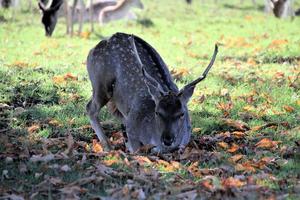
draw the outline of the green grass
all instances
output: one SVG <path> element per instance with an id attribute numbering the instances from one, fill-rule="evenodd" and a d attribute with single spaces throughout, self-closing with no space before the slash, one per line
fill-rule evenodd
<path id="1" fill-rule="evenodd" d="M 85 65 L 87 54 L 101 39 L 106 38 L 116 32 L 123 32 L 136 34 L 155 47 L 170 68 L 175 70 L 186 69 L 188 73 L 176 82 L 180 88 L 200 75 L 208 63 L 213 52 L 214 44 L 219 42 L 219 52 L 216 62 L 206 80 L 199 84 L 188 106 L 192 121 L 193 128 L 201 128 L 200 132 L 194 134 L 192 138 L 215 137 L 219 132 L 233 131 L 222 123 L 223 117 L 246 122 L 250 128 L 276 122 L 278 126 L 255 131 L 247 131 L 245 140 L 237 141 L 243 147 L 237 152 L 247 156 L 241 161 L 253 160 L 257 161 L 265 156 L 274 157 L 276 164 L 268 164 L 269 169 L 258 169 L 252 174 L 228 171 L 220 176 L 215 174 L 212 182 L 223 178 L 241 174 L 254 177 L 258 184 L 271 190 L 275 195 L 288 194 L 287 198 L 296 199 L 299 194 L 295 188 L 299 185 L 299 150 L 295 142 L 300 140 L 300 90 L 299 70 L 300 66 L 300 43 L 299 30 L 300 18 L 281 20 L 265 14 L 258 8 L 253 7 L 250 0 L 243 5 L 238 4 L 239 0 L 230 1 L 226 0 L 217 5 L 209 3 L 203 5 L 196 0 L 191 7 L 179 0 L 144 0 L 145 7 L 144 11 L 137 11 L 138 21 L 118 21 L 101 27 L 96 25 L 96 31 L 86 38 L 77 36 L 71 37 L 65 35 L 65 20 L 60 18 L 52 38 L 45 38 L 38 11 L 32 14 L 21 10 L 13 20 L 11 11 L 0 9 L 0 26 L 0 104 L 8 104 L 9 108 L 0 108 L 0 173 L 8 169 L 8 178 L 2 175 L 0 183 L 0 194 L 11 193 L 23 194 L 28 198 L 35 190 L 37 184 L 50 177 L 60 177 L 65 184 L 90 175 L 89 171 L 100 163 L 112 158 L 135 163 L 130 168 L 123 163 L 113 163 L 113 169 L 128 175 L 121 175 L 97 184 L 89 183 L 85 186 L 90 192 L 83 192 L 80 197 L 87 199 L 100 195 L 109 196 L 112 188 L 125 187 L 131 174 L 140 173 L 133 158 L 129 155 L 118 157 L 114 154 L 105 156 L 88 157 L 85 164 L 78 164 L 82 157 L 74 156 L 69 159 L 56 160 L 49 163 L 33 163 L 28 160 L 30 156 L 37 154 L 46 154 L 43 139 L 63 137 L 72 134 L 76 141 L 81 141 L 92 147 L 91 141 L 95 136 L 91 128 L 87 127 L 89 121 L 85 113 L 85 106 L 91 96 L 91 88 Z M 201 182 L 203 177 L 193 176 L 187 167 L 198 159 L 189 158 L 181 162 L 182 168 L 169 172 L 165 166 L 154 164 L 145 164 L 145 170 L 156 170 L 162 175 L 146 193 L 148 197 L 165 190 L 167 194 L 178 194 L 171 189 L 175 183 L 189 184 Z M 212 168 L 220 168 L 225 165 L 234 169 L 235 165 L 226 160 L 235 154 L 229 153 L 215 144 L 212 149 L 205 149 L 205 153 L 199 157 L 199 169 Z M 258 141 L 265 137 L 281 142 L 277 148 L 258 151 L 254 146 Z M 120 123 L 104 109 L 101 113 L 101 121 L 114 121 L 112 126 L 104 127 L 107 132 L 112 133 L 120 130 Z M 37 199 L 51 197 L 56 198 L 58 185 L 53 185 L 38 194 Z M 62 172 L 48 167 L 55 164 L 72 166 L 70 172 Z M 52 153 L 60 152 L 67 147 L 66 142 L 61 141 L 58 146 L 49 148 Z M 221 110 L 217 105 L 232 103 L 232 109 Z M 25 173 L 20 172 L 20 167 L 23 163 L 28 168 Z M 153 23 L 147 27 L 141 23 L 149 20 Z M 265 173 L 272 175 L 276 178 L 263 178 Z M 89 25 L 85 23 L 84 32 L 89 32 Z M 14 158 L 13 162 L 5 161 L 7 157 Z M 86 151 L 77 145 L 81 153 Z M 289 179 L 286 183 L 282 184 L 285 177 Z M 36 130 L 30 130 L 33 126 L 37 126 Z M 204 95 L 204 102 L 199 100 Z M 295 7 L 300 6 L 298 1 Z"/>

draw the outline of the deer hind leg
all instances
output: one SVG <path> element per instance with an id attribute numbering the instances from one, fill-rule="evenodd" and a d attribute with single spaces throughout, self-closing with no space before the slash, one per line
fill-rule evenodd
<path id="1" fill-rule="evenodd" d="M 89 116 L 91 125 L 95 132 L 98 138 L 106 151 L 108 151 L 112 148 L 111 147 L 105 134 L 103 130 L 99 121 L 98 115 L 99 115 L 101 109 L 107 102 L 106 98 L 101 97 L 97 92 L 93 92 L 93 96 L 91 100 L 89 102 L 86 107 L 88 115 Z M 100 94 L 104 94 L 106 93 L 102 93 Z"/>

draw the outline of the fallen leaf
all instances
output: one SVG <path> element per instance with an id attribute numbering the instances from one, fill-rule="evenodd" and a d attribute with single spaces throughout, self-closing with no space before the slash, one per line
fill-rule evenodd
<path id="1" fill-rule="evenodd" d="M 279 48 L 284 45 L 288 44 L 288 40 L 284 39 L 277 39 L 279 40 L 274 40 L 270 43 L 268 47 L 271 48 L 276 48 L 274 49 Z"/>
<path id="2" fill-rule="evenodd" d="M 264 138 L 262 139 L 257 143 L 255 145 L 256 148 L 261 148 L 270 149 L 275 147 L 275 149 L 280 142 L 281 141 L 272 141 L 272 140 L 268 138 Z"/>
<path id="3" fill-rule="evenodd" d="M 195 133 L 200 133 L 201 132 L 201 128 L 193 128 L 192 132 Z"/>
<path id="4" fill-rule="evenodd" d="M 245 137 L 245 133 L 240 131 L 235 131 L 230 134 L 233 135 L 235 137 L 240 139 L 241 138 Z"/>
<path id="5" fill-rule="evenodd" d="M 293 112 L 295 110 L 292 106 L 286 105 L 283 106 L 283 107 L 285 111 L 289 112 Z"/>
<path id="6" fill-rule="evenodd" d="M 107 160 L 103 160 L 103 163 L 107 166 L 111 166 L 115 164 L 119 163 L 119 161 L 115 159 L 109 159 Z"/>
<path id="7" fill-rule="evenodd" d="M 85 39 L 89 39 L 91 32 L 87 31 L 84 31 L 80 33 L 80 37 Z"/>
<path id="8" fill-rule="evenodd" d="M 62 126 L 62 123 L 55 119 L 51 119 L 48 123 L 53 126 L 60 127 Z"/>
<path id="9" fill-rule="evenodd" d="M 236 187 L 241 187 L 245 185 L 246 183 L 241 181 L 238 179 L 231 177 L 228 178 L 222 181 L 222 185 L 227 188 Z"/>
<path id="10" fill-rule="evenodd" d="M 232 128 L 236 130 L 237 131 L 246 131 L 250 129 L 248 125 L 245 123 L 241 121 L 238 121 L 230 119 L 224 119 L 222 120 L 224 124 L 224 125 L 229 126 L 227 127 Z"/>
<path id="11" fill-rule="evenodd" d="M 236 172 L 237 171 L 241 171 L 250 172 L 252 173 L 256 171 L 255 169 L 249 161 L 245 162 L 241 164 L 237 164 L 235 167 Z"/>
<path id="12" fill-rule="evenodd" d="M 214 187 L 211 182 L 211 180 L 205 180 L 201 182 L 201 185 L 205 188 L 211 191 L 215 188 Z"/>
<path id="13" fill-rule="evenodd" d="M 97 142 L 97 139 L 93 139 L 92 151 L 96 153 L 102 153 L 103 152 L 103 148 L 99 142 Z"/>
<path id="14" fill-rule="evenodd" d="M 172 69 L 170 72 L 172 76 L 175 80 L 182 80 L 184 76 L 186 76 L 190 74 L 189 69 L 185 68 L 179 68 L 177 69 Z"/>
<path id="15" fill-rule="evenodd" d="M 152 164 L 152 162 L 148 157 L 144 156 L 134 156 L 133 158 L 137 161 L 139 161 L 137 162 L 141 165 L 149 164 Z"/>
<path id="16" fill-rule="evenodd" d="M 238 155 L 235 155 L 229 158 L 228 160 L 231 162 L 235 163 L 241 160 L 244 156 L 245 155 L 240 154 L 236 154 Z"/>
<path id="17" fill-rule="evenodd" d="M 224 149 L 228 149 L 229 145 L 225 142 L 221 141 L 223 142 L 218 142 L 218 145 Z"/>
<path id="18" fill-rule="evenodd" d="M 199 162 L 197 161 L 193 163 L 187 168 L 190 173 L 194 176 L 200 178 L 202 175 L 200 170 L 198 166 L 199 166 Z"/>
<path id="19" fill-rule="evenodd" d="M 27 128 L 27 131 L 31 134 L 37 132 L 38 129 L 39 131 L 40 127 L 38 124 L 33 124 L 33 125 Z"/>
<path id="20" fill-rule="evenodd" d="M 239 146 L 237 144 L 233 143 L 229 149 L 226 151 L 232 153 L 236 152 L 239 148 Z"/>
<path id="21" fill-rule="evenodd" d="M 64 75 L 64 79 L 67 80 L 78 80 L 78 77 L 70 73 L 68 73 Z"/>
<path id="22" fill-rule="evenodd" d="M 249 65 L 253 66 L 257 65 L 257 63 L 254 58 L 248 58 L 247 63 Z"/>

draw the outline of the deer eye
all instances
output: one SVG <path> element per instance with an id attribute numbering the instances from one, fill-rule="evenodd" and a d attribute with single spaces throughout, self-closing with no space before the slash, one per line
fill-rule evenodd
<path id="1" fill-rule="evenodd" d="M 180 119 L 183 119 L 184 117 L 184 113 L 182 113 L 178 115 L 179 120 Z"/>
<path id="2" fill-rule="evenodd" d="M 162 117 L 162 114 L 156 111 L 155 114 L 158 116 Z"/>

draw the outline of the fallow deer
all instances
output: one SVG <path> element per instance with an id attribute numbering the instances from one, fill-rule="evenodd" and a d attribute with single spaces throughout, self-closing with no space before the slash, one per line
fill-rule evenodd
<path id="1" fill-rule="evenodd" d="M 143 145 L 154 145 L 153 151 L 162 153 L 177 150 L 181 150 L 189 143 L 191 134 L 191 125 L 187 107 L 187 103 L 192 95 L 197 84 L 204 79 L 215 61 L 218 49 L 217 44 L 209 65 L 201 76 L 179 90 L 173 81 L 168 69 L 165 63 L 155 49 L 142 39 L 136 36 L 123 33 L 116 33 L 107 40 L 103 40 L 90 51 L 87 60 L 87 68 L 93 91 L 92 97 L 87 106 L 87 111 L 93 129 L 106 150 L 111 149 L 110 145 L 98 119 L 98 115 L 101 108 L 107 104 L 111 112 L 120 118 L 125 126 L 128 140 L 126 145 L 130 152 L 135 152 Z"/>
<path id="2" fill-rule="evenodd" d="M 104 24 L 114 20 L 117 20 L 122 19 L 127 17 L 129 19 L 135 19 L 136 17 L 134 13 L 130 12 L 130 10 L 132 7 L 136 7 L 142 9 L 143 9 L 143 5 L 141 1 L 142 0 L 119 0 L 116 5 L 107 7 L 102 10 L 99 15 L 99 20 L 100 24 Z"/>

